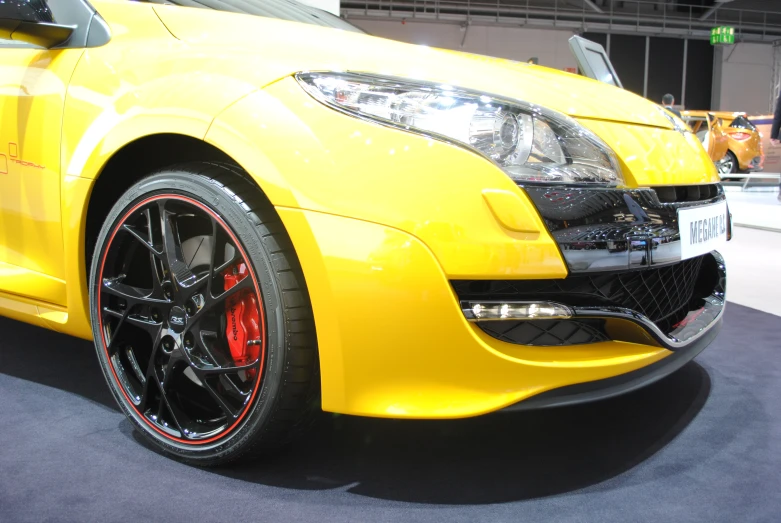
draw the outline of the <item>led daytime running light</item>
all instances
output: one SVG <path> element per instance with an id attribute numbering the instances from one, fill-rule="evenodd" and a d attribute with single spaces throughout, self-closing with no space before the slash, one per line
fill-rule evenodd
<path id="1" fill-rule="evenodd" d="M 468 301 L 461 303 L 462 310 L 466 318 L 471 321 L 514 320 L 553 319 L 567 319 L 572 317 L 574 313 L 570 308 L 564 305 L 552 302 L 476 302 Z"/>

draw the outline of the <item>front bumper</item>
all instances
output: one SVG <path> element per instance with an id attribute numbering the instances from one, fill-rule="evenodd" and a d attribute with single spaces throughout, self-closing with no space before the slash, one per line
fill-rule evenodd
<path id="1" fill-rule="evenodd" d="M 541 395 L 584 383 L 603 384 L 601 395 L 608 396 L 670 373 L 687 354 L 692 357 L 714 337 L 721 322 L 725 281 L 724 266 L 717 252 L 706 255 L 720 276 L 701 281 L 684 302 L 694 313 L 669 322 L 670 329 L 632 308 L 587 301 L 570 303 L 578 321 L 597 321 L 603 324 L 604 337 L 584 343 L 548 344 L 520 344 L 495 336 L 463 315 L 458 282 L 445 273 L 433 252 L 422 241 L 408 233 L 379 224 L 300 209 L 277 208 L 301 259 L 314 309 L 321 360 L 323 410 L 369 416 L 419 418 L 455 418 L 482 414 L 547 397 Z M 617 387 L 610 379 L 644 370 L 652 368 L 630 384 Z M 669 259 L 663 267 L 634 267 L 634 271 L 665 269 L 678 263 Z M 597 399 L 601 393 L 577 394 L 581 400 Z M 514 280 L 519 283 L 543 280 Z M 702 286 L 712 285 L 704 294 Z"/>
<path id="2" fill-rule="evenodd" d="M 651 384 L 675 372 L 695 357 L 714 340 L 721 326 L 722 321 L 720 317 L 712 323 L 711 327 L 695 340 L 684 348 L 665 358 L 641 369 L 617 376 L 600 380 L 567 386 L 545 392 L 503 409 L 507 412 L 566 406 L 605 399 L 628 393 Z"/>
<path id="3" fill-rule="evenodd" d="M 553 389 L 610 378 L 643 368 L 674 354 L 642 329 L 631 329 L 643 335 L 642 342 L 604 339 L 592 343 L 551 346 L 521 345 L 498 339 L 464 317 L 452 280 L 566 280 L 570 271 L 559 245 L 533 202 L 500 168 L 470 150 L 339 113 L 312 100 L 291 77 L 244 97 L 212 122 L 205 140 L 224 151 L 251 174 L 281 216 L 301 263 L 314 312 L 321 369 L 322 407 L 328 411 L 371 416 L 426 418 L 466 417 L 495 411 Z M 714 165 L 693 134 L 617 122 L 582 120 L 620 157 L 626 182 L 629 186 L 707 184 L 718 180 Z"/>
<path id="4" fill-rule="evenodd" d="M 726 197 L 718 184 L 707 185 L 640 189 L 527 187 L 526 192 L 537 207 L 568 265 L 569 275 L 566 279 L 551 280 L 455 281 L 454 285 L 466 317 L 494 336 L 521 344 L 556 345 L 593 342 L 607 339 L 644 343 L 646 339 L 632 332 L 618 332 L 615 319 L 635 324 L 657 343 L 672 351 L 685 348 L 710 329 L 722 313 L 726 288 L 726 276 L 723 258 L 717 252 L 682 260 L 682 240 L 678 225 L 678 210 L 723 203 Z M 514 304 L 546 304 L 565 312 L 566 316 L 547 321 L 539 312 L 533 318 L 508 318 Z M 492 305 L 509 311 L 503 318 L 481 318 L 472 312 Z M 727 238 L 731 238 L 731 223 L 728 215 L 726 221 Z"/>
<path id="5" fill-rule="evenodd" d="M 717 327 L 725 306 L 726 272 L 723 256 L 715 252 L 661 268 L 607 273 L 596 273 L 585 276 L 572 275 L 563 280 L 511 281 L 453 281 L 465 316 L 491 336 L 521 345 L 550 346 L 575 345 L 607 340 L 656 344 L 671 351 L 685 350 Z M 488 303 L 556 303 L 569 311 L 568 317 L 564 318 L 497 319 L 482 320 L 473 314 L 474 305 Z"/>
<path id="6" fill-rule="evenodd" d="M 764 158 L 761 156 L 757 156 L 752 158 L 747 168 L 748 172 L 762 172 L 763 170 Z"/>

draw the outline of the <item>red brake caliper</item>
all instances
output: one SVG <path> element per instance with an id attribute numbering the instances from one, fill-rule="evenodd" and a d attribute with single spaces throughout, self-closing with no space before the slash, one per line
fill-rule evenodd
<path id="1" fill-rule="evenodd" d="M 226 332 L 231 354 L 236 365 L 239 366 L 248 364 L 258 359 L 261 346 L 261 339 L 258 301 L 254 291 L 248 289 L 235 294 L 226 300 L 226 317 L 227 321 Z M 223 273 L 225 290 L 227 291 L 249 275 L 246 263 L 240 263 L 228 269 Z M 248 378 L 253 379 L 256 372 L 255 368 L 247 371 Z"/>

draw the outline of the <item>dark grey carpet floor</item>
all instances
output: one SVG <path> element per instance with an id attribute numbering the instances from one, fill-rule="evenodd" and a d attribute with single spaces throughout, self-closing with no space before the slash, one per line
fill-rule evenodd
<path id="1" fill-rule="evenodd" d="M 781 318 L 731 304 L 720 337 L 696 361 L 656 384 L 626 396 L 588 405 L 528 413 L 502 414 L 452 421 L 398 421 L 323 415 L 312 433 L 287 451 L 253 464 L 217 470 L 195 469 L 164 458 L 143 445 L 115 406 L 102 379 L 91 344 L 0 318 L 0 522 L 42 521 L 281 522 L 289 521 L 412 522 L 534 521 L 781 522 Z"/>

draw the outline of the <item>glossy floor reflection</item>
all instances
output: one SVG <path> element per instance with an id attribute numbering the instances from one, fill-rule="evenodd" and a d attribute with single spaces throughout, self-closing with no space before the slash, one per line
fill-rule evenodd
<path id="1" fill-rule="evenodd" d="M 115 521 L 132 519 L 176 521 L 507 521 L 532 520 L 581 521 L 776 521 L 781 509 L 777 488 L 781 483 L 781 370 L 781 318 L 731 304 L 720 338 L 695 361 L 666 379 L 630 395 L 584 406 L 447 421 L 395 421 L 323 414 L 311 432 L 287 450 L 254 463 L 213 470 L 195 469 L 172 461 L 149 450 L 114 405 L 95 360 L 91 344 L 0 318 L 0 521 Z"/>

